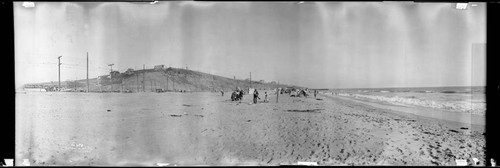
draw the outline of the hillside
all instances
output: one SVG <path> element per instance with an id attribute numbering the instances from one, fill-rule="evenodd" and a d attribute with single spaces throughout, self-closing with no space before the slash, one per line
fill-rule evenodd
<path id="1" fill-rule="evenodd" d="M 246 80 L 234 79 L 191 70 L 172 68 L 168 68 L 162 70 L 146 69 L 114 74 L 112 78 L 112 81 L 104 78 L 99 80 L 96 78 L 89 79 L 90 87 L 90 91 L 110 91 L 129 90 L 135 92 L 139 91 L 140 92 L 144 91 L 149 92 L 154 91 L 154 89 L 196 91 L 214 91 L 222 89 L 226 91 L 231 91 L 238 87 L 245 89 L 250 87 L 250 81 Z M 67 88 L 81 90 L 86 90 L 86 79 L 81 80 L 61 82 L 61 86 Z M 252 88 L 265 89 L 274 89 L 279 86 L 275 83 L 252 81 Z M 40 83 L 40 85 L 44 85 L 57 86 L 57 82 L 51 82 L 47 83 Z M 292 87 L 287 85 L 279 85 L 281 87 Z M 142 83 L 144 79 L 144 87 Z"/>

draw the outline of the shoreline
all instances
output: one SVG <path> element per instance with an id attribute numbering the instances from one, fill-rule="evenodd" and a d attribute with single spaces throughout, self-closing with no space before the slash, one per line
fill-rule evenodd
<path id="1" fill-rule="evenodd" d="M 378 108 L 386 110 L 396 114 L 406 115 L 417 118 L 425 120 L 429 120 L 446 124 L 451 127 L 457 128 L 466 127 L 472 128 L 476 131 L 483 132 L 485 131 L 485 124 L 486 119 L 484 115 L 469 114 L 458 112 L 450 112 L 442 110 L 422 107 L 410 106 L 394 105 L 389 103 L 383 102 L 375 102 L 377 101 L 370 102 L 365 100 L 361 100 L 348 97 L 337 96 L 329 95 L 323 95 L 335 99 L 340 99 L 348 101 L 353 101 L 364 104 L 370 106 L 374 108 Z"/>

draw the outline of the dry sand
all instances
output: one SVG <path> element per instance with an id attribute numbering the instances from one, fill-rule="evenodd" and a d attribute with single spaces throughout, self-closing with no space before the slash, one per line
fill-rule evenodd
<path id="1" fill-rule="evenodd" d="M 298 98 L 281 95 L 277 104 L 275 95 L 270 95 L 270 103 L 251 104 L 251 95 L 245 95 L 241 104 L 229 101 L 230 92 L 223 97 L 216 93 L 67 93 L 27 93 L 16 95 L 16 165 L 20 165 L 23 159 L 30 159 L 31 165 L 125 165 L 152 166 L 156 163 L 167 163 L 179 165 L 266 165 L 295 164 L 299 161 L 310 161 L 325 165 L 455 165 L 454 160 L 460 158 L 465 159 L 475 157 L 484 165 L 485 138 L 481 130 L 462 129 L 458 126 L 441 120 L 420 117 L 396 111 L 378 108 L 358 102 L 332 96 L 318 95 L 319 100 L 312 97 Z"/>

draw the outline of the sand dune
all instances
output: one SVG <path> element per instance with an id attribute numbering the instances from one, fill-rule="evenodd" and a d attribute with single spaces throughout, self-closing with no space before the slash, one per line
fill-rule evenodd
<path id="1" fill-rule="evenodd" d="M 320 165 L 455 165 L 454 160 L 460 158 L 468 159 L 475 157 L 484 165 L 485 142 L 483 132 L 454 126 L 440 120 L 421 118 L 395 111 L 377 108 L 365 104 L 331 96 L 319 95 L 317 99 L 311 97 L 305 98 L 298 98 L 281 95 L 277 104 L 275 95 L 270 95 L 270 103 L 251 104 L 250 95 L 245 95 L 242 103 L 230 102 L 228 93 L 223 97 L 215 93 L 160 93 L 107 94 L 89 93 L 28 93 L 16 95 L 16 161 L 18 166 L 23 159 L 30 159 L 32 165 L 127 165 L 152 166 L 156 163 L 165 163 L 180 165 L 268 165 L 295 164 L 300 161 L 316 162 Z"/>

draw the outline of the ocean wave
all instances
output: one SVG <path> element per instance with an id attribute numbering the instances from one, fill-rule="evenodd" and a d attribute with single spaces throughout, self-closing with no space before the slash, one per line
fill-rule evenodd
<path id="1" fill-rule="evenodd" d="M 441 91 L 443 92 L 439 92 L 442 93 L 472 93 L 469 91 Z"/>
<path id="2" fill-rule="evenodd" d="M 427 91 L 416 91 L 414 92 L 421 93 L 434 93 L 431 91 L 425 90 Z"/>
<path id="3" fill-rule="evenodd" d="M 387 102 L 392 103 L 400 103 L 409 105 L 413 105 L 432 108 L 448 110 L 460 112 L 484 115 L 486 108 L 486 103 L 482 102 L 458 101 L 441 102 L 430 100 L 425 100 L 419 99 L 413 96 L 411 97 L 400 97 L 396 96 L 392 97 L 381 96 L 367 95 L 356 94 L 342 93 L 337 94 L 343 96 L 347 96 L 357 98 L 362 98 L 375 100 Z"/>

